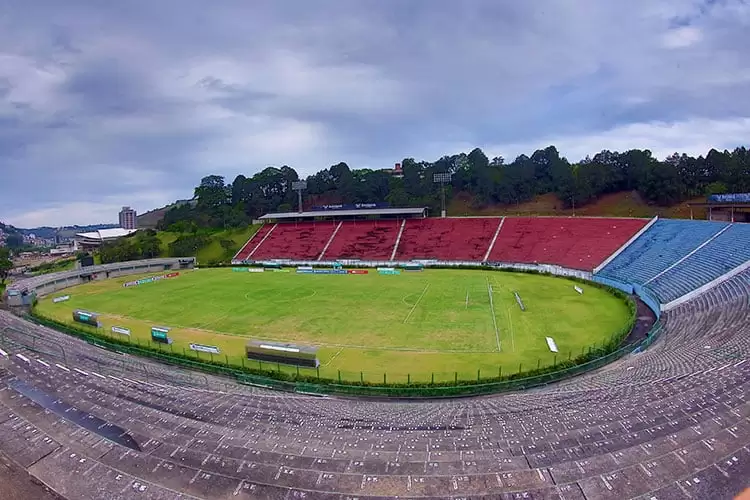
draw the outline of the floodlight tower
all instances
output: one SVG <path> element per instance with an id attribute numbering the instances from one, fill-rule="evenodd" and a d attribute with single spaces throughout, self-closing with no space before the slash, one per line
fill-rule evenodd
<path id="1" fill-rule="evenodd" d="M 298 212 L 301 213 L 303 212 L 302 203 L 302 191 L 307 189 L 307 181 L 292 181 L 292 189 L 298 192 Z"/>
<path id="2" fill-rule="evenodd" d="M 451 173 L 447 172 L 443 172 L 441 173 L 435 173 L 433 176 L 433 182 L 441 185 L 441 194 L 442 204 L 441 217 L 446 218 L 445 191 L 445 184 L 451 182 Z"/>

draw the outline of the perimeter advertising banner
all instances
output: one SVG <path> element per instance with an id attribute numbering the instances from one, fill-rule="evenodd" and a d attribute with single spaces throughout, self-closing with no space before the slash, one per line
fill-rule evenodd
<path id="1" fill-rule="evenodd" d="M 377 268 L 377 270 L 378 274 L 385 275 L 398 275 L 400 274 L 400 270 L 394 269 L 396 268 Z"/>
<path id="2" fill-rule="evenodd" d="M 147 283 L 150 283 L 179 276 L 179 272 L 175 272 L 173 273 L 169 273 L 157 276 L 154 276 L 133 281 L 127 282 L 123 284 L 124 287 L 128 287 L 135 286 Z"/>
<path id="3" fill-rule="evenodd" d="M 110 328 L 113 333 L 115 333 L 129 336 L 132 334 L 131 333 L 130 329 L 122 327 L 114 326 Z"/>
<path id="4" fill-rule="evenodd" d="M 190 349 L 195 351 L 204 352 L 215 354 L 219 354 L 220 352 L 219 348 L 215 346 L 211 346 L 193 343 L 190 344 Z"/>
<path id="5" fill-rule="evenodd" d="M 53 303 L 58 303 L 62 302 L 67 301 L 71 298 L 70 297 L 69 295 L 64 295 L 66 296 L 62 296 L 53 298 Z"/>

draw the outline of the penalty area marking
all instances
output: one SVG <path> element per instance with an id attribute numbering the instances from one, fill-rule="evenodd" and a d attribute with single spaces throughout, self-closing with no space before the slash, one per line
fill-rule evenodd
<path id="1" fill-rule="evenodd" d="M 405 324 L 406 324 L 412 314 L 426 293 L 427 290 L 429 286 L 429 283 L 427 283 L 421 294 L 418 299 L 409 312 L 403 322 Z"/>

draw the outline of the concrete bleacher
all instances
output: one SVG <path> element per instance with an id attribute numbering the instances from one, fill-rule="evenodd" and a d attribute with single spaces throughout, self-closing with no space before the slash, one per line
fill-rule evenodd
<path id="1" fill-rule="evenodd" d="M 726 227 L 729 223 L 702 221 L 660 219 L 599 272 L 601 276 L 635 283 L 644 284 L 695 250 Z"/>
<path id="2" fill-rule="evenodd" d="M 401 220 L 374 220 L 370 221 L 347 221 L 343 222 L 338 232 L 323 256 L 321 260 L 350 259 L 373 260 L 388 260 L 392 253 L 402 222 Z"/>
<path id="3" fill-rule="evenodd" d="M 251 255 L 252 260 L 275 259 L 289 259 L 312 260 L 317 259 L 336 229 L 338 222 L 301 222 L 297 223 L 280 223 L 275 225 L 270 233 Z"/>
<path id="4" fill-rule="evenodd" d="M 489 256 L 488 261 L 553 264 L 576 269 L 591 270 L 620 248 L 649 221 L 642 219 L 582 218 L 552 217 L 507 217 Z"/>
<path id="5" fill-rule="evenodd" d="M 268 234 L 270 232 L 274 229 L 275 224 L 263 224 L 247 241 L 236 255 L 233 260 L 243 261 L 244 260 L 249 260 L 253 255 L 255 250 Z"/>
<path id="6" fill-rule="evenodd" d="M 407 220 L 396 253 L 396 260 L 431 259 L 451 261 L 482 261 L 501 219 L 497 218 L 428 218 Z"/>
<path id="7" fill-rule="evenodd" d="M 632 499 L 694 498 L 729 499 L 746 487 L 750 471 L 750 403 L 746 397 L 750 382 L 750 318 L 747 314 L 750 272 L 744 272 L 662 316 L 665 331 L 653 347 L 594 372 L 537 390 L 477 398 L 426 402 L 386 402 L 311 397 L 239 386 L 208 376 L 184 378 L 174 368 L 143 360 L 143 369 L 124 365 L 122 357 L 0 312 L 0 328 L 14 328 L 3 337 L 14 341 L 2 346 L 8 355 L 0 358 L 0 450 L 65 498 L 170 498 L 369 499 L 382 498 Z M 47 404 L 67 404 L 76 411 L 54 413 L 22 393 L 23 384 L 49 396 Z M 29 331 L 39 336 L 31 352 L 20 347 Z M 101 418 L 107 424 L 92 426 L 86 422 Z"/>
<path id="8" fill-rule="evenodd" d="M 744 264 L 750 259 L 750 224 L 732 224 L 696 251 L 655 277 L 656 278 L 646 284 L 655 292 L 663 303 L 667 303 L 691 292 Z"/>

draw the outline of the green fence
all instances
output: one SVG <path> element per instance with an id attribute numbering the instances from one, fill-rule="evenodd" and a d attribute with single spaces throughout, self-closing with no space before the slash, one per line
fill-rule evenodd
<path id="1" fill-rule="evenodd" d="M 118 338 L 110 338 L 66 324 L 33 315 L 27 319 L 77 337 L 91 344 L 118 352 L 151 358 L 167 364 L 233 378 L 240 383 L 287 391 L 320 395 L 328 394 L 409 398 L 447 397 L 477 395 L 521 390 L 544 385 L 569 378 L 603 366 L 634 351 L 646 348 L 656 339 L 662 329 L 659 321 L 655 324 L 646 338 L 638 342 L 617 347 L 623 339 L 622 333 L 613 337 L 611 341 L 571 359 L 571 355 L 552 365 L 524 371 L 522 366 L 504 372 L 500 366 L 498 372 L 484 375 L 478 371 L 474 380 L 462 379 L 456 374 L 452 380 L 435 380 L 434 373 L 430 380 L 404 380 L 396 381 L 388 378 L 388 374 L 384 372 L 382 381 L 365 380 L 361 372 L 359 383 L 346 377 L 322 378 L 318 370 L 284 366 L 275 363 L 251 361 L 241 358 L 240 365 L 228 356 L 178 352 L 174 352 L 168 346 L 145 344 L 133 344 Z"/>

